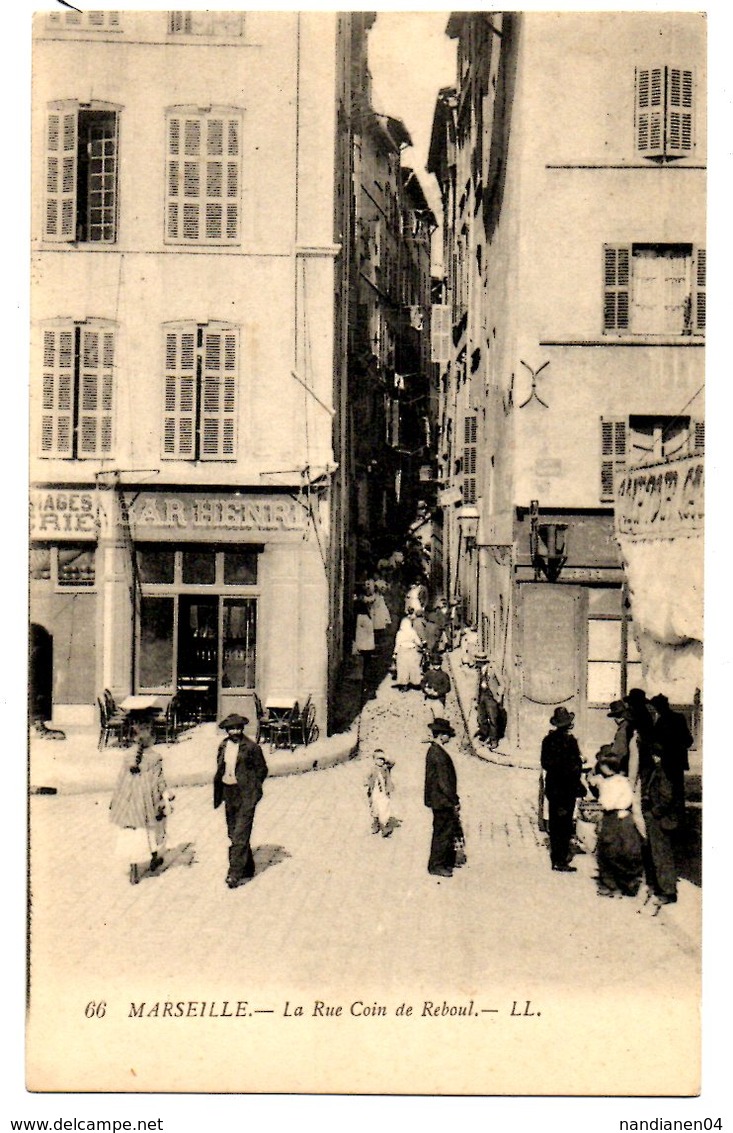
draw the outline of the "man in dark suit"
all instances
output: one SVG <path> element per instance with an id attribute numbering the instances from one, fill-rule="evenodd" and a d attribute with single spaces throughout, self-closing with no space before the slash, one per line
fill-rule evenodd
<path id="1" fill-rule="evenodd" d="M 218 725 L 228 734 L 218 748 L 216 773 L 214 779 L 214 809 L 218 808 L 224 801 L 228 834 L 230 842 L 228 872 L 225 883 L 231 888 L 236 888 L 254 876 L 254 863 L 250 841 L 256 806 L 262 796 L 262 785 L 269 772 L 260 747 L 243 733 L 248 719 L 237 714 L 230 714 Z"/>
<path id="2" fill-rule="evenodd" d="M 439 877 L 451 877 L 456 863 L 455 841 L 460 835 L 460 824 L 458 816 L 460 802 L 457 792 L 457 778 L 453 762 L 443 744 L 456 734 L 448 720 L 436 718 L 428 726 L 433 738 L 427 750 L 426 761 L 424 803 L 433 813 L 433 829 L 428 872 Z"/>

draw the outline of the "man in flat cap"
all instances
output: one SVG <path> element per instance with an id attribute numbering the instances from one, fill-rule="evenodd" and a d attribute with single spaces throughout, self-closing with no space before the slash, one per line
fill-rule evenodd
<path id="1" fill-rule="evenodd" d="M 229 857 L 229 868 L 225 883 L 232 889 L 241 885 L 254 876 L 254 863 L 250 841 L 256 806 L 262 796 L 262 785 L 269 772 L 260 746 L 243 733 L 249 719 L 233 712 L 220 722 L 219 727 L 226 732 L 226 737 L 219 746 L 217 754 L 217 765 L 214 781 L 214 808 L 218 808 L 224 801 L 228 835 L 230 840 Z"/>
<path id="2" fill-rule="evenodd" d="M 426 759 L 424 803 L 433 813 L 433 828 L 428 870 L 430 874 L 440 877 L 451 877 L 456 861 L 456 839 L 460 837 L 461 829 L 458 813 L 460 802 L 457 792 L 457 778 L 453 761 L 443 744 L 455 735 L 454 729 L 446 719 L 436 717 L 428 726 L 433 738 L 428 747 Z"/>

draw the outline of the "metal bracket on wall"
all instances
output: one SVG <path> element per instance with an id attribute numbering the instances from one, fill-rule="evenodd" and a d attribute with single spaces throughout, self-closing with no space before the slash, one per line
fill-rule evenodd
<path id="1" fill-rule="evenodd" d="M 531 402 L 535 398 L 545 409 L 550 407 L 539 396 L 537 392 L 537 379 L 540 373 L 550 364 L 550 360 L 545 361 L 536 371 L 524 361 L 520 360 L 521 364 L 527 369 L 531 377 L 531 390 L 530 395 L 524 402 L 519 405 L 519 408 L 523 408 Z"/>

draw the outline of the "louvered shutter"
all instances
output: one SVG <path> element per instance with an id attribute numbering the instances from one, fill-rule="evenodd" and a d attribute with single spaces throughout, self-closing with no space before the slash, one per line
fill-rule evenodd
<path id="1" fill-rule="evenodd" d="M 476 454 L 477 432 L 477 419 L 475 415 L 464 417 L 464 429 L 463 474 L 463 504 L 475 504 L 477 496 L 476 487 L 476 473 L 477 467 Z"/>
<path id="2" fill-rule="evenodd" d="M 685 156 L 693 151 L 693 71 L 671 66 L 667 70 L 667 96 L 666 119 L 667 126 L 665 148 L 666 156 Z"/>
<path id="3" fill-rule="evenodd" d="M 69 458 L 73 456 L 73 396 L 74 374 L 74 346 L 75 330 L 73 324 L 63 327 L 45 328 L 43 332 L 41 442 L 40 447 L 41 456 Z"/>
<path id="4" fill-rule="evenodd" d="M 615 497 L 615 486 L 618 475 L 625 470 L 627 453 L 627 423 L 625 419 L 609 418 L 601 418 L 601 456 L 600 497 L 601 501 L 613 501 Z"/>
<path id="5" fill-rule="evenodd" d="M 704 454 L 705 448 L 705 424 L 704 420 L 694 419 L 691 421 L 690 430 L 691 450 L 693 454 L 698 455 Z"/>
<path id="6" fill-rule="evenodd" d="M 665 67 L 648 67 L 636 69 L 636 89 L 635 112 L 636 138 L 637 151 L 644 157 L 661 156 L 664 152 Z"/>
<path id="7" fill-rule="evenodd" d="M 197 327 L 190 325 L 184 327 L 170 328 L 165 331 L 165 353 L 163 427 L 163 456 L 170 458 L 193 459 L 196 454 L 195 444 L 197 353 L 196 347 Z"/>
<path id="8" fill-rule="evenodd" d="M 617 331 L 628 330 L 630 325 L 629 312 L 630 266 L 631 248 L 627 245 L 618 246 L 604 245 L 604 294 L 603 325 L 604 331 Z"/>
<path id="9" fill-rule="evenodd" d="M 207 327 L 203 330 L 200 456 L 202 460 L 219 460 L 235 457 L 235 419 L 238 364 L 237 329 L 211 329 Z"/>
<path id="10" fill-rule="evenodd" d="M 112 415 L 113 403 L 115 330 L 111 327 L 93 327 L 82 326 L 80 331 L 78 436 L 77 453 L 80 458 L 110 455 L 112 447 Z"/>
<path id="11" fill-rule="evenodd" d="M 77 143 L 77 106 L 53 107 L 48 111 L 46 138 L 46 189 L 44 237 L 54 241 L 74 241 L 76 234 Z"/>
<path id="12" fill-rule="evenodd" d="M 692 318 L 693 333 L 704 333 L 706 328 L 706 248 L 696 248 L 693 269 L 693 290 L 692 303 L 693 307 Z"/>
<path id="13" fill-rule="evenodd" d="M 180 243 L 226 244 L 238 242 L 240 225 L 240 195 L 241 123 L 238 115 L 214 115 L 181 112 L 168 117 L 166 184 L 166 236 L 169 241 Z"/>
<path id="14" fill-rule="evenodd" d="M 432 353 L 431 360 L 437 363 L 444 364 L 448 362 L 450 357 L 450 337 L 451 331 L 449 306 L 441 305 L 432 305 L 431 316 L 431 337 Z"/>

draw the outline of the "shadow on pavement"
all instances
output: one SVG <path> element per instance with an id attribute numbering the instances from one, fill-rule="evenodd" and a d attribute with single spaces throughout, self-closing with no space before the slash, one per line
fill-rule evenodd
<path id="1" fill-rule="evenodd" d="M 259 876 L 269 868 L 277 865 L 292 856 L 283 846 L 270 844 L 265 844 L 253 849 L 253 856 L 255 864 L 255 876 Z"/>

